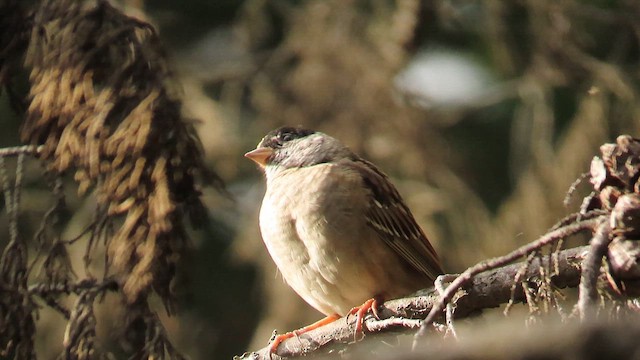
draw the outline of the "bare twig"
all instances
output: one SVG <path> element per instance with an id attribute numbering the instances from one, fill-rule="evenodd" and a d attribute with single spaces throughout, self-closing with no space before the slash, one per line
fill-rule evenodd
<path id="1" fill-rule="evenodd" d="M 573 213 L 565 217 L 552 226 L 549 230 L 555 230 L 573 223 L 600 217 L 600 216 L 609 214 L 610 213 L 606 210 L 599 209 L 595 209 L 590 211 L 582 213 L 582 212 Z"/>
<path id="2" fill-rule="evenodd" d="M 606 253 L 608 246 L 611 241 L 610 236 L 611 229 L 608 221 L 604 220 L 599 225 L 595 234 L 590 243 L 590 250 L 587 257 L 583 260 L 581 277 L 579 289 L 578 309 L 581 319 L 585 320 L 591 317 L 595 312 L 592 305 L 597 301 L 598 294 L 597 289 L 597 281 L 602 263 L 602 260 Z"/>
<path id="3" fill-rule="evenodd" d="M 590 176 L 590 172 L 585 172 L 580 175 L 570 186 L 563 201 L 563 205 L 565 206 L 569 206 L 571 199 L 577 188 L 584 180 L 585 179 Z"/>
<path id="4" fill-rule="evenodd" d="M 78 282 L 74 283 L 44 284 L 34 284 L 29 286 L 28 290 L 30 294 L 36 295 L 41 297 L 54 294 L 68 294 L 72 293 L 79 294 L 83 291 L 89 290 L 93 290 L 97 292 L 106 291 L 114 291 L 118 289 L 119 285 L 115 280 L 110 279 L 100 282 L 94 279 L 84 279 Z"/>
<path id="5" fill-rule="evenodd" d="M 17 156 L 23 154 L 35 155 L 39 154 L 42 150 L 43 146 L 26 145 L 24 146 L 1 148 L 0 151 L 0 157 L 10 157 Z"/>
<path id="6" fill-rule="evenodd" d="M 14 226 L 14 197 L 12 196 L 12 187 L 10 186 L 4 157 L 0 157 L 0 187 L 2 188 L 6 209 L 7 214 L 9 219 L 10 227 L 9 229 L 10 233 L 10 243 L 15 243 L 17 236 L 17 225 Z M 15 192 L 15 187 L 13 189 Z"/>
<path id="7" fill-rule="evenodd" d="M 526 272 L 530 264 L 536 256 L 533 252 L 528 255 L 526 260 L 522 264 L 521 268 L 519 269 L 514 278 L 513 284 L 511 288 L 511 297 L 505 308 L 503 312 L 507 316 L 512 307 L 515 303 L 515 299 L 516 291 L 518 287 L 522 282 L 522 278 Z"/>
<path id="8" fill-rule="evenodd" d="M 446 323 L 446 331 L 452 334 L 453 337 L 457 339 L 458 337 L 455 327 L 453 319 L 454 315 L 454 306 L 451 302 L 447 304 L 445 321 Z M 445 282 L 449 282 L 456 279 L 459 274 L 449 275 L 451 274 L 446 274 L 437 277 L 434 284 L 439 296 L 443 296 L 445 291 L 444 284 Z"/>

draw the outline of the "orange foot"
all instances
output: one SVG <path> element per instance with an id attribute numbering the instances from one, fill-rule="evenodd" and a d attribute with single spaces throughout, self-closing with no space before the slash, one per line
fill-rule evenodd
<path id="1" fill-rule="evenodd" d="M 300 335 L 318 328 L 325 325 L 333 322 L 340 318 L 340 315 L 334 314 L 326 317 L 312 324 L 306 326 L 297 330 L 296 330 L 275 336 L 270 346 L 270 353 L 276 353 L 277 349 L 281 342 L 292 337 Z"/>
<path id="2" fill-rule="evenodd" d="M 357 340 L 358 335 L 362 333 L 364 318 L 368 311 L 371 310 L 374 315 L 376 319 L 380 319 L 377 308 L 378 310 L 380 300 L 376 296 L 366 301 L 361 305 L 357 307 L 352 308 L 348 314 L 349 315 L 356 315 L 356 328 L 355 335 Z"/>

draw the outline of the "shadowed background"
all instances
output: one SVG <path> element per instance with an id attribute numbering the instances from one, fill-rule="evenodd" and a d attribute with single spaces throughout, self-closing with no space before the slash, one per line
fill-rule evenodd
<path id="1" fill-rule="evenodd" d="M 177 316 L 160 315 L 176 348 L 194 359 L 225 358 L 266 345 L 273 329 L 288 331 L 322 317 L 286 286 L 263 246 L 256 221 L 264 187 L 259 170 L 242 156 L 268 131 L 280 125 L 300 125 L 332 134 L 390 175 L 443 260 L 446 271 L 455 272 L 488 257 L 499 255 L 535 238 L 569 211 L 562 202 L 569 187 L 587 168 L 599 145 L 625 133 L 637 137 L 640 124 L 639 81 L 640 7 L 635 1 L 378 1 L 336 0 L 154 1 L 132 0 L 119 3 L 131 15 L 155 25 L 182 87 L 183 111 L 194 123 L 203 144 L 207 163 L 226 183 L 234 201 L 207 187 L 203 195 L 210 217 L 202 229 L 189 231 L 194 251 L 184 263 L 177 287 L 180 295 Z M 62 328 L 57 317 L 44 312 L 38 322 L 38 345 L 41 358 L 54 358 L 61 346 Z M 9 108 L 6 92 L 0 96 L 0 117 L 4 131 L 0 135 L 1 147 L 17 145 L 21 119 Z M 22 225 L 27 228 L 41 217 L 43 187 L 33 180 L 24 191 Z M 91 201 L 81 198 L 68 202 L 72 210 L 63 232 L 77 233 L 86 223 L 81 210 Z M 103 308 L 99 330 L 107 349 L 115 321 Z M 589 188 L 580 186 L 574 198 L 579 200 Z M 36 168 L 26 178 L 38 179 Z M 80 263 L 83 252 L 72 255 Z M 568 209 L 580 206 L 573 201 Z"/>

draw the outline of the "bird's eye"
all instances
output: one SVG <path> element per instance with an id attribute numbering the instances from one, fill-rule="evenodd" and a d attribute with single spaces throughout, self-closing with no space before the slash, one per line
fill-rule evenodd
<path id="1" fill-rule="evenodd" d="M 283 142 L 287 142 L 293 139 L 293 135 L 290 133 L 284 133 L 280 134 L 280 141 Z"/>
<path id="2" fill-rule="evenodd" d="M 282 146 L 283 144 L 292 140 L 295 138 L 294 133 L 290 131 L 283 131 L 279 133 L 278 134 L 274 140 L 278 146 Z"/>

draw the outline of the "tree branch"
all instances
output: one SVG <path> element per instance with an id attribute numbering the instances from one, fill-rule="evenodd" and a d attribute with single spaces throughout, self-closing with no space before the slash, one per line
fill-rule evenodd
<path id="1" fill-rule="evenodd" d="M 416 340 L 425 335 L 427 328 L 440 314 L 451 300 L 457 291 L 472 280 L 474 276 L 490 269 L 494 269 L 509 263 L 534 251 L 539 251 L 542 247 L 558 241 L 564 238 L 578 233 L 585 230 L 594 230 L 601 221 L 603 217 L 599 216 L 564 226 L 558 227 L 548 232 L 537 240 L 522 246 L 506 255 L 484 261 L 477 264 L 467 269 L 452 282 L 447 288 L 445 292 L 426 317 L 420 330 L 416 335 Z M 516 273 L 514 276 L 521 276 Z"/>
<path id="2" fill-rule="evenodd" d="M 512 297 L 513 282 L 518 272 L 522 269 L 524 262 L 520 262 L 478 274 L 463 287 L 465 293 L 456 303 L 454 317 L 463 318 L 484 309 L 496 307 L 509 301 Z M 279 359 L 304 355 L 317 351 L 329 351 L 339 345 L 353 342 L 356 317 L 346 317 L 295 338 L 285 340 L 279 347 L 277 354 L 270 354 L 268 346 L 262 349 L 241 355 L 240 359 Z M 377 320 L 372 317 L 366 319 L 364 325 L 366 336 L 372 338 L 377 334 L 391 331 L 400 332 L 414 331 L 418 322 L 403 319 L 423 319 L 438 300 L 437 292 L 432 288 L 426 290 L 420 295 L 385 302 L 379 312 L 382 320 Z M 578 286 L 580 279 L 581 265 L 589 249 L 588 245 L 562 251 L 555 255 L 543 256 L 532 259 L 521 277 L 522 281 L 534 280 L 540 277 L 540 267 L 551 267 L 559 270 L 551 277 L 552 285 L 561 288 Z M 521 301 L 525 298 L 521 284 L 517 284 L 514 293 L 514 301 Z"/>

